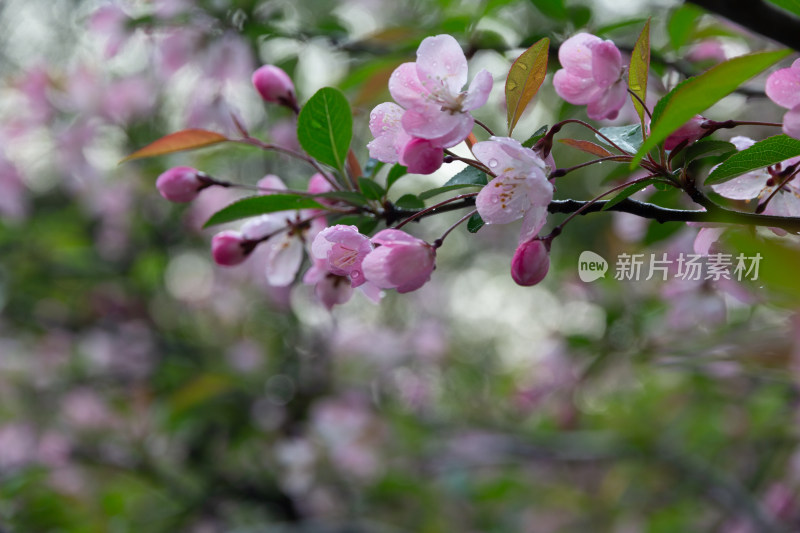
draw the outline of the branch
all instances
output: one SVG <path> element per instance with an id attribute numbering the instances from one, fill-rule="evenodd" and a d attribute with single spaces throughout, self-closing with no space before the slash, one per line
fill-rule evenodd
<path id="1" fill-rule="evenodd" d="M 800 50 L 800 21 L 795 17 L 762 0 L 688 0 L 691 2 L 709 11 L 713 12 L 766 37 L 796 50 Z"/>
<path id="2" fill-rule="evenodd" d="M 780 228 L 791 233 L 800 234 L 800 217 L 788 217 L 732 211 L 719 207 L 710 211 L 702 210 L 684 210 L 667 208 L 652 204 L 630 199 L 625 199 L 607 209 L 607 211 L 625 212 L 662 223 L 671 222 L 688 222 L 718 224 L 731 224 Z M 581 215 L 602 211 L 609 201 L 599 201 L 585 207 L 590 201 L 568 200 L 553 200 L 548 207 L 549 213 L 568 214 L 573 213 L 583 208 Z M 447 212 L 475 206 L 475 198 L 471 197 L 447 204 L 417 216 L 416 220 Z M 404 219 L 417 214 L 421 210 L 410 210 L 395 208 L 392 212 L 396 219 Z"/>

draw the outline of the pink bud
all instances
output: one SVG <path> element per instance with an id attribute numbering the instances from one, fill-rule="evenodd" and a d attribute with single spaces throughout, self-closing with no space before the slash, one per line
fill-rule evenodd
<path id="1" fill-rule="evenodd" d="M 388 229 L 378 232 L 371 241 L 379 246 L 364 258 L 361 266 L 367 281 L 372 283 L 379 288 L 388 289 L 395 288 L 400 293 L 410 292 L 419 288 L 429 280 L 435 267 L 435 250 L 431 245 L 402 231 L 394 229 Z"/>
<path id="2" fill-rule="evenodd" d="M 265 65 L 256 70 L 252 76 L 252 83 L 265 101 L 279 104 L 297 110 L 297 105 L 294 86 L 292 81 L 286 72 L 279 68 L 273 65 Z"/>
<path id="3" fill-rule="evenodd" d="M 192 201 L 196 198 L 200 190 L 207 187 L 209 183 L 205 183 L 198 178 L 199 171 L 193 168 L 184 166 L 169 169 L 160 175 L 157 180 L 156 185 L 161 195 L 166 199 L 170 201 L 183 203 Z"/>
<path id="4" fill-rule="evenodd" d="M 707 121 L 702 115 L 696 115 L 668 137 L 665 141 L 664 146 L 666 150 L 673 150 L 684 141 L 688 144 L 692 143 L 699 139 L 707 130 L 701 126 Z"/>
<path id="5" fill-rule="evenodd" d="M 523 243 L 518 247 L 512 259 L 511 266 L 511 275 L 515 282 L 522 286 L 532 286 L 537 284 L 544 279 L 549 269 L 549 256 L 547 248 L 541 240 L 535 239 Z"/>
<path id="6" fill-rule="evenodd" d="M 212 239 L 211 247 L 213 259 L 218 265 L 225 266 L 234 266 L 243 262 L 252 250 L 251 241 L 246 240 L 240 232 L 232 230 L 226 230 L 215 235 Z"/>
<path id="7" fill-rule="evenodd" d="M 430 174 L 437 170 L 442 165 L 443 159 L 443 148 L 434 146 L 430 140 L 418 138 L 412 138 L 405 146 L 400 157 L 400 163 L 407 167 L 409 173 L 420 174 Z"/>

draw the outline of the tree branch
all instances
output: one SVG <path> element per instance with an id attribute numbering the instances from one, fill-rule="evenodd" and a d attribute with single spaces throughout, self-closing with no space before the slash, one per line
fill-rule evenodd
<path id="1" fill-rule="evenodd" d="M 800 20 L 786 12 L 781 10 L 762 0 L 688 0 L 692 3 L 726 18 L 744 27 L 796 50 L 800 50 Z"/>

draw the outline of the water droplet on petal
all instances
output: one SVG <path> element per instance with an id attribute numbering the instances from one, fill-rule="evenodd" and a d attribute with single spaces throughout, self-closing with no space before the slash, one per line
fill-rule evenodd
<path id="1" fill-rule="evenodd" d="M 494 168 L 498 166 L 498 161 L 495 159 L 490 159 L 489 163 L 488 163 L 490 168 Z"/>

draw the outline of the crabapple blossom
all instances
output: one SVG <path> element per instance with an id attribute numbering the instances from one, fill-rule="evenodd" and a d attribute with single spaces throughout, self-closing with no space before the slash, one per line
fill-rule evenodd
<path id="1" fill-rule="evenodd" d="M 466 58 L 457 41 L 452 36 L 444 34 L 424 39 L 417 50 L 417 61 L 401 64 L 393 73 L 389 82 L 389 89 L 392 96 L 402 109 L 382 105 L 375 108 L 378 113 L 389 114 L 380 121 L 389 126 L 395 133 L 378 143 L 383 150 L 393 146 L 398 157 L 401 152 L 400 148 L 408 143 L 396 127 L 398 115 L 402 112 L 399 122 L 406 135 L 430 141 L 432 147 L 441 148 L 451 147 L 463 141 L 471 132 L 474 125 L 474 119 L 469 112 L 485 104 L 492 88 L 493 80 L 488 71 L 482 70 L 476 75 L 466 91 L 462 91 L 468 80 L 468 66 Z"/>
<path id="2" fill-rule="evenodd" d="M 507 224 L 522 217 L 523 223 L 519 239 L 521 244 L 537 234 L 546 221 L 547 207 L 552 200 L 554 188 L 547 178 L 550 168 L 540 156 L 531 149 L 523 147 L 518 141 L 505 137 L 493 137 L 488 141 L 476 143 L 473 147 L 473 154 L 497 176 L 482 189 L 476 199 L 476 206 L 480 215 L 487 224 Z"/>
<path id="3" fill-rule="evenodd" d="M 577 105 L 587 105 L 587 115 L 594 120 L 615 119 L 627 99 L 627 87 L 624 80 L 621 52 L 611 40 L 604 41 L 598 37 L 587 33 L 579 33 L 565 41 L 559 49 L 558 55 L 562 68 L 556 72 L 553 81 L 557 94 L 569 103 Z"/>
<path id="4" fill-rule="evenodd" d="M 511 266 L 511 275 L 513 279 L 518 285 L 525 286 L 532 286 L 537 284 L 542 281 L 548 272 L 550 263 L 548 250 L 546 244 L 542 241 L 538 239 L 532 239 L 519 245 L 512 259 Z"/>
<path id="5" fill-rule="evenodd" d="M 354 288 L 366 282 L 362 268 L 362 263 L 367 254 L 371 252 L 373 248 L 368 237 L 361 234 L 356 226 L 336 225 L 324 229 L 315 237 L 311 247 L 311 253 L 315 259 L 324 259 L 327 270 L 332 274 L 349 277 Z"/>
<path id="6" fill-rule="evenodd" d="M 233 230 L 225 230 L 215 235 L 212 239 L 211 247 L 212 249 L 212 257 L 217 264 L 223 266 L 234 266 L 243 262 L 252 250 L 252 245 L 248 245 L 248 241 L 241 232 Z"/>
<path id="7" fill-rule="evenodd" d="M 263 99 L 268 102 L 275 103 L 297 110 L 297 103 L 294 85 L 291 79 L 285 71 L 273 65 L 264 65 L 255 71 L 252 76 L 252 83 Z"/>
<path id="8" fill-rule="evenodd" d="M 366 280 L 383 289 L 396 289 L 400 293 L 406 293 L 417 289 L 429 281 L 435 266 L 435 249 L 429 244 L 400 230 L 394 229 L 385 229 L 373 236 L 371 241 L 378 246 L 364 258 L 361 266 Z"/>
<path id="9" fill-rule="evenodd" d="M 696 141 L 709 130 L 702 127 L 706 120 L 706 118 L 700 115 L 696 115 L 666 138 L 664 144 L 664 148 L 669 151 L 673 150 L 685 141 L 687 145 Z"/>
<path id="10" fill-rule="evenodd" d="M 160 175 L 157 180 L 156 185 L 162 197 L 170 201 L 182 203 L 189 202 L 195 199 L 201 190 L 211 185 L 200 178 L 200 171 L 191 167 L 183 166 L 171 168 Z"/>
<path id="11" fill-rule="evenodd" d="M 410 136 L 403 128 L 401 122 L 404 111 L 401 107 L 393 103 L 387 102 L 378 105 L 371 113 L 369 127 L 375 139 L 366 145 L 370 152 L 370 157 L 388 163 L 399 163 L 407 167 L 409 173 L 422 174 L 429 174 L 441 167 L 443 155 L 443 148 L 435 145 L 432 141 Z"/>

